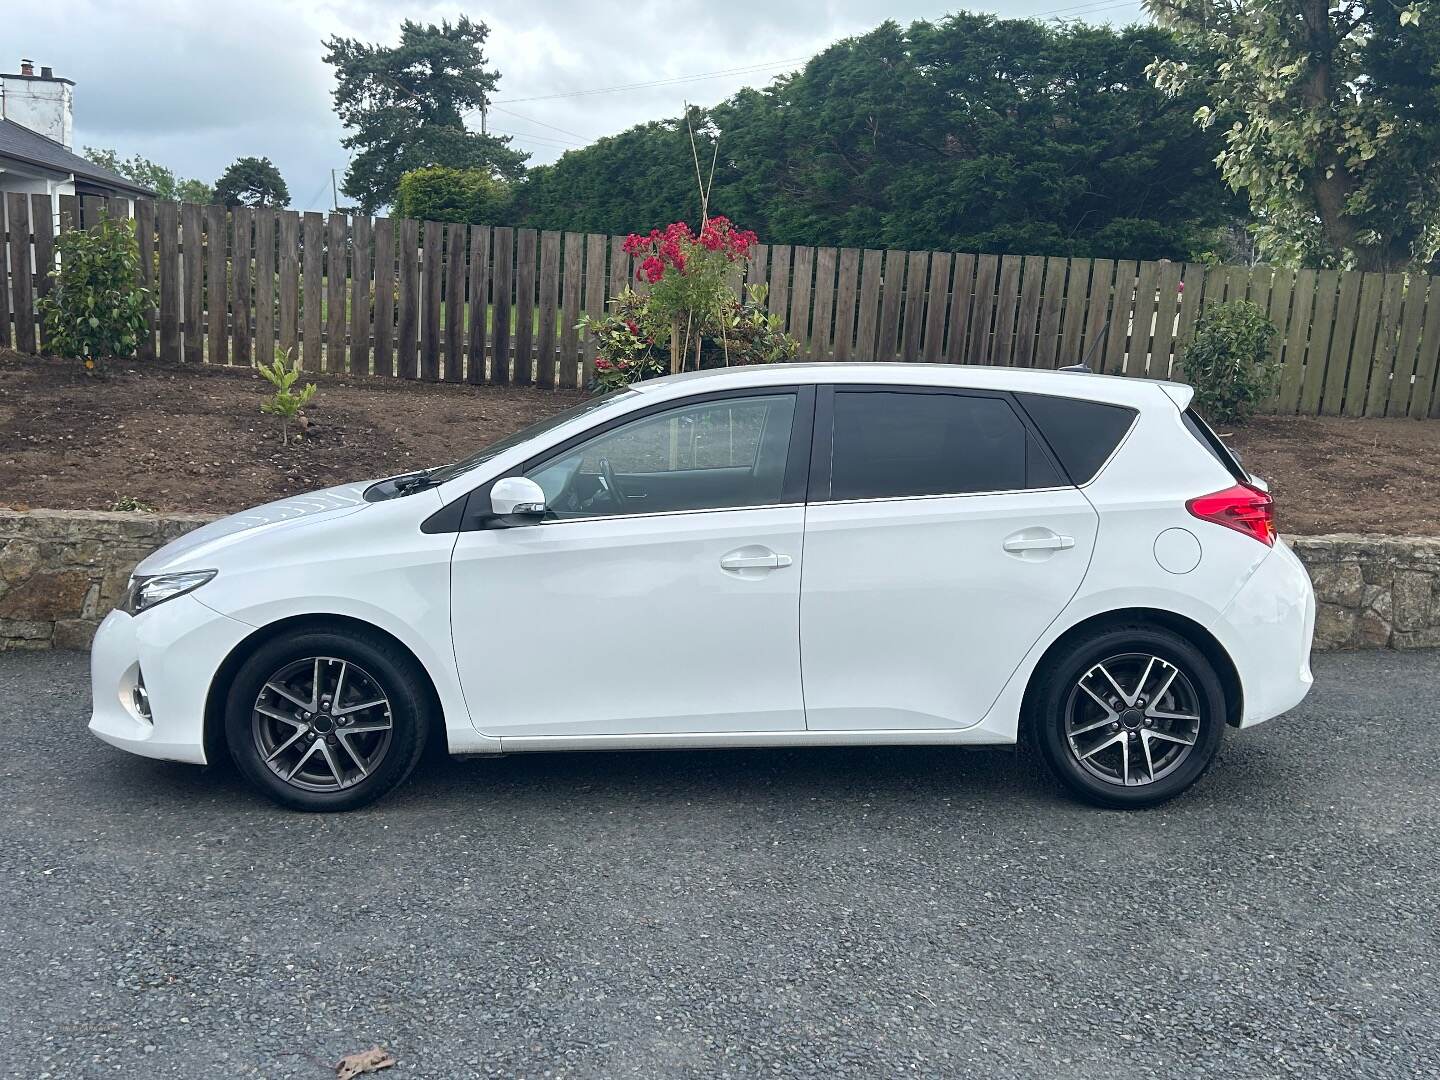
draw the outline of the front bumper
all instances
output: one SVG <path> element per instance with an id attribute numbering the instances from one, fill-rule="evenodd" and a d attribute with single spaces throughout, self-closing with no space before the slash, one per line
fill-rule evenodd
<path id="1" fill-rule="evenodd" d="M 1218 630 L 1240 677 L 1245 704 L 1239 726 L 1244 729 L 1287 712 L 1301 702 L 1313 685 L 1310 656 L 1317 607 L 1307 569 L 1282 540 L 1277 540 L 1272 553 L 1263 560 L 1223 612 Z"/>
<path id="2" fill-rule="evenodd" d="M 216 612 L 188 594 L 163 603 L 135 618 L 118 610 L 110 612 L 97 630 L 91 650 L 92 733 L 113 746 L 145 757 L 205 764 L 204 727 L 206 701 L 213 676 L 224 659 L 254 628 Z M 148 720 L 137 706 L 135 690 L 142 674 L 150 711 Z"/>

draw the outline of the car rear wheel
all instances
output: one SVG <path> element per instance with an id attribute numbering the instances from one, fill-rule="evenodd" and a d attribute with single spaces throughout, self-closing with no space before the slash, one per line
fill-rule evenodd
<path id="1" fill-rule="evenodd" d="M 424 751 L 427 693 L 412 658 L 379 635 L 321 629 L 284 634 L 262 645 L 239 669 L 227 698 L 226 735 L 230 751 L 242 773 L 270 798 L 292 808 L 310 811 L 337 811 L 358 808 L 384 795 L 407 777 Z"/>
<path id="2" fill-rule="evenodd" d="M 1225 725 L 1226 705 L 1222 683 L 1204 654 L 1184 638 L 1162 627 L 1141 624 L 1103 629 L 1072 642 L 1049 661 L 1030 700 L 1029 729 L 1049 769 L 1071 792 L 1100 805 L 1121 808 L 1142 808 L 1165 802 L 1189 788 L 1206 772 L 1218 753 Z"/>

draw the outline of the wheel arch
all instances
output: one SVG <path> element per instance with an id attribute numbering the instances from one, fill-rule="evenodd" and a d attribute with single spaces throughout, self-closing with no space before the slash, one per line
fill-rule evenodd
<path id="1" fill-rule="evenodd" d="M 206 696 L 203 732 L 205 760 L 212 763 L 226 759 L 225 702 L 232 680 L 242 664 L 262 645 L 284 633 L 305 629 L 346 629 L 359 630 L 382 637 L 404 652 L 414 664 L 421 676 L 430 700 L 428 739 L 436 740 L 429 745 L 448 747 L 444 708 L 432 675 L 406 643 L 382 627 L 352 616 L 324 613 L 309 613 L 280 619 L 256 629 L 233 647 L 212 676 Z"/>
<path id="2" fill-rule="evenodd" d="M 1184 638 L 1201 651 L 1215 670 L 1225 691 L 1227 725 L 1238 728 L 1244 713 L 1243 686 L 1236 666 L 1220 641 L 1203 625 L 1184 615 L 1162 609 L 1145 607 L 1127 607 L 1093 614 L 1070 627 L 1051 642 L 1030 672 L 1022 702 L 1020 722 L 1022 730 L 1030 721 L 1034 694 L 1052 658 L 1079 637 L 1118 624 L 1148 623 L 1162 627 Z"/>

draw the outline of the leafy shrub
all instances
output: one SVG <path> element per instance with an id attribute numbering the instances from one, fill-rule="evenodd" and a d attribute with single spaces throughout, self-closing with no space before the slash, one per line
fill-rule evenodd
<path id="1" fill-rule="evenodd" d="M 146 326 L 148 291 L 136 284 L 139 255 L 132 223 L 106 219 L 90 230 L 71 229 L 62 234 L 56 243 L 61 265 L 50 272 L 54 284 L 49 294 L 40 301 L 47 349 L 67 358 L 83 360 L 87 372 L 104 358 L 133 356 Z"/>
<path id="2" fill-rule="evenodd" d="M 601 392 L 693 365 L 697 368 L 776 362 L 794 357 L 799 344 L 783 332 L 781 320 L 766 312 L 766 287 L 750 286 L 742 299 L 735 296 L 730 284 L 735 262 L 745 259 L 757 238 L 753 232 L 737 229 L 726 217 L 706 217 L 698 234 L 683 222 L 626 237 L 624 253 L 641 261 L 636 277 L 650 286 L 644 296 L 628 288 L 610 302 L 608 313 L 596 320 L 584 315 L 576 327 L 593 335 L 597 348 L 595 389 Z"/>
<path id="3" fill-rule="evenodd" d="M 288 446 L 288 428 L 290 423 L 313 397 L 317 389 L 314 383 L 308 383 L 297 393 L 291 390 L 300 375 L 298 367 L 291 359 L 289 350 L 277 349 L 272 365 L 258 364 L 258 372 L 276 388 L 276 392 L 260 406 L 262 413 L 279 416 L 282 424 L 282 444 Z"/>
<path id="4" fill-rule="evenodd" d="M 463 169 L 440 166 L 431 166 L 404 172 L 398 183 L 394 207 L 396 216 L 415 219 L 474 224 L 490 224 L 504 220 L 513 201 L 510 185 L 481 168 Z"/>
<path id="5" fill-rule="evenodd" d="M 592 335 L 597 347 L 593 390 L 604 393 L 635 382 L 668 374 L 671 366 L 668 309 L 655 310 L 653 298 L 626 289 L 599 319 L 582 316 L 577 328 Z M 743 303 L 727 291 L 718 305 L 718 313 L 706 326 L 698 338 L 699 367 L 706 368 L 780 362 L 794 358 L 799 343 L 783 331 L 781 318 L 766 311 L 767 286 L 749 285 Z"/>
<path id="6" fill-rule="evenodd" d="M 736 229 L 728 219 L 719 215 L 705 219 L 698 235 L 684 222 L 674 222 L 664 230 L 654 229 L 647 235 L 630 234 L 624 243 L 625 253 L 642 261 L 636 276 L 650 285 L 646 307 L 654 337 L 670 339 L 670 368 L 676 372 L 688 364 L 691 355 L 698 355 L 704 335 L 720 332 L 736 301 L 728 284 L 733 262 L 744 259 L 757 238 L 754 232 Z"/>
<path id="7" fill-rule="evenodd" d="M 718 333 L 711 332 L 702 341 L 701 368 L 781 362 L 793 360 L 798 351 L 799 342 L 784 332 L 782 316 L 767 311 L 768 285 L 746 286 L 744 302 L 731 301 L 723 310 Z"/>
<path id="8" fill-rule="evenodd" d="M 1271 342 L 1278 331 L 1257 305 L 1249 301 L 1231 301 L 1215 305 L 1203 313 L 1197 325 L 1194 337 L 1182 355 L 1181 366 L 1195 393 L 1195 405 L 1211 419 L 1227 423 L 1243 421 L 1275 390 L 1279 372 L 1278 361 L 1271 355 Z"/>
<path id="9" fill-rule="evenodd" d="M 583 314 L 576 329 L 591 334 L 597 350 L 594 390 L 608 392 L 633 382 L 661 376 L 669 372 L 668 342 L 663 350 L 653 334 L 647 298 L 628 288 L 610 302 L 609 310 L 597 319 Z"/>

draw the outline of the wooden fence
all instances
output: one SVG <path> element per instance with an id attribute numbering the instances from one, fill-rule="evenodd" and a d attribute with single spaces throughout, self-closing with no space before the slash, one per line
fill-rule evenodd
<path id="1" fill-rule="evenodd" d="M 1150 378 L 1183 377 L 1183 355 L 1202 310 L 1221 300 L 1248 298 L 1261 306 L 1279 329 L 1275 345 L 1283 376 L 1270 409 L 1287 414 L 1433 417 L 1440 414 L 1435 386 L 1440 349 L 1440 278 L 1415 275 L 1207 266 L 1168 262 L 777 246 L 759 246 L 734 275 L 734 283 L 768 283 L 768 306 L 801 343 L 800 359 L 918 361 L 1050 368 L 1086 359 L 1094 370 Z M 134 203 L 142 278 L 154 301 L 151 331 L 142 342 L 141 357 L 188 363 L 247 365 L 288 348 L 308 370 L 457 382 L 576 387 L 589 383 L 595 351 L 574 327 L 582 311 L 595 314 L 635 276 L 620 237 L 315 213 L 145 202 Z M 57 221 L 46 196 L 5 198 L 7 229 L 0 257 L 10 288 L 0 288 L 0 342 L 31 353 L 45 348 L 34 302 L 49 289 L 56 229 L 89 225 L 107 213 L 130 214 L 130 203 L 63 197 Z"/>

